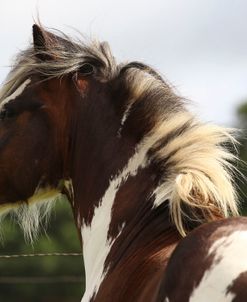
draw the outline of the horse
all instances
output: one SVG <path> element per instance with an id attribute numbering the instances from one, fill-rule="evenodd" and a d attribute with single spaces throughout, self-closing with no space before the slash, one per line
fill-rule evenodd
<path id="1" fill-rule="evenodd" d="M 233 130 L 202 122 L 187 109 L 185 100 L 177 94 L 155 69 L 138 61 L 117 63 L 107 43 L 94 40 L 83 41 L 69 37 L 61 32 L 49 31 L 39 24 L 33 24 L 33 41 L 28 48 L 18 54 L 12 68 L 0 91 L 0 211 L 2 216 L 10 212 L 14 213 L 23 229 L 25 237 L 32 241 L 39 232 L 39 227 L 49 214 L 54 201 L 65 196 L 71 206 L 82 247 L 85 268 L 86 288 L 81 302 L 128 301 L 144 302 L 175 301 L 168 290 L 177 284 L 176 291 L 183 286 L 173 276 L 173 268 L 184 252 L 192 251 L 185 260 L 193 261 L 197 248 L 197 229 L 201 230 L 204 237 L 208 230 L 200 227 L 215 222 L 223 226 L 225 219 L 235 231 L 243 222 L 244 217 L 232 221 L 226 217 L 238 215 L 238 201 L 234 181 L 237 157 L 232 151 L 236 141 Z M 180 269 L 181 277 L 190 271 L 184 272 L 183 265 Z M 182 297 L 176 301 L 188 301 Z M 209 244 L 206 239 L 202 245 Z M 185 248 L 179 244 L 184 242 Z M 198 267 L 201 260 L 199 256 Z"/>

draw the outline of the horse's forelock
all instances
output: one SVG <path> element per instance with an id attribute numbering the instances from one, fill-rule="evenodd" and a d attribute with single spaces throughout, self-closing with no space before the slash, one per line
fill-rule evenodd
<path id="1" fill-rule="evenodd" d="M 61 77 L 68 74 L 77 72 L 84 63 L 89 61 L 96 66 L 99 70 L 98 78 L 102 81 L 108 80 L 114 77 L 117 69 L 117 66 L 114 58 L 107 43 L 101 43 L 97 40 L 84 37 L 84 41 L 77 39 L 73 39 L 60 31 L 50 32 L 41 27 L 46 43 L 46 48 L 36 48 L 33 44 L 25 50 L 20 52 L 16 57 L 12 66 L 12 69 L 7 77 L 3 86 L 0 92 L 0 100 L 2 100 L 12 93 L 16 89 L 28 78 L 37 74 L 47 78 L 52 78 Z M 42 61 L 41 57 L 46 58 Z"/>

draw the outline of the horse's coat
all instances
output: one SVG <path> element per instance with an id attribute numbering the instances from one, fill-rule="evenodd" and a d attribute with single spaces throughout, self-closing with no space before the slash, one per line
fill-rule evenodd
<path id="1" fill-rule="evenodd" d="M 208 256 L 209 258 L 213 253 L 214 257 L 212 265 L 204 273 L 203 278 L 198 286 L 194 290 L 190 299 L 190 302 L 203 301 L 209 301 L 207 300 L 216 301 L 232 301 L 235 295 L 227 290 L 233 283 L 243 272 L 247 272 L 247 261 L 241 261 L 246 258 L 247 244 L 247 230 L 240 230 L 242 231 L 237 231 L 225 237 L 222 237 L 214 242 L 209 251 Z M 216 288 L 212 288 L 212 284 L 216 283 Z M 236 261 L 236 256 L 241 260 Z"/>
<path id="2" fill-rule="evenodd" d="M 92 42 L 88 44 L 74 41 L 65 35 L 57 36 L 34 24 L 33 31 L 33 45 L 18 56 L 15 64 L 0 92 L 1 109 L 0 114 L 0 207 L 14 209 L 22 222 L 27 236 L 31 238 L 36 234 L 41 218 L 47 214 L 47 198 L 65 195 L 71 204 L 77 227 L 80 232 L 86 272 L 86 291 L 82 301 L 113 301 L 158 302 L 170 299 L 162 289 L 167 263 L 171 254 L 182 237 L 203 223 L 238 214 L 238 203 L 233 181 L 236 157 L 228 148 L 236 142 L 233 136 L 234 131 L 201 122 L 187 110 L 183 99 L 178 97 L 158 73 L 148 66 L 138 62 L 117 64 L 106 43 Z M 202 291 L 199 285 L 194 294 L 195 298 Z M 239 281 L 231 285 L 239 289 Z"/>
<path id="3" fill-rule="evenodd" d="M 234 301 L 240 302 L 245 301 L 247 296 L 246 283 L 247 263 L 246 259 L 247 241 L 247 218 L 241 218 L 218 221 L 203 226 L 194 231 L 179 244 L 169 263 L 163 283 L 167 295 L 167 299 L 171 302 L 177 302 L 182 301 L 186 302 L 227 301 Z"/>

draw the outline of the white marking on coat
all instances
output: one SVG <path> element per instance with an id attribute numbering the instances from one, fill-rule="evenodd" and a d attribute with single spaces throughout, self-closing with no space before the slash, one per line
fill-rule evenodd
<path id="1" fill-rule="evenodd" d="M 8 102 L 13 100 L 17 98 L 17 97 L 21 95 L 26 88 L 31 82 L 31 79 L 28 79 L 22 83 L 12 94 L 4 99 L 0 104 L 0 110 L 2 109 L 4 105 L 8 103 Z"/>
<path id="2" fill-rule="evenodd" d="M 130 113 L 131 108 L 133 104 L 133 99 L 128 105 L 123 115 L 121 120 L 120 127 L 117 134 L 119 138 L 120 136 L 121 138 L 121 134 L 124 124 L 128 117 Z"/>
<path id="3" fill-rule="evenodd" d="M 83 250 L 86 279 L 86 290 L 81 302 L 88 302 L 95 292 L 96 294 L 105 276 L 107 272 L 104 269 L 106 259 L 116 238 L 107 238 L 109 228 L 111 221 L 112 207 L 118 190 L 123 183 L 127 180 L 129 176 L 135 176 L 137 173 L 139 168 L 144 168 L 147 164 L 146 154 L 150 147 L 157 139 L 156 135 L 151 135 L 143 140 L 136 149 L 136 151 L 132 158 L 130 158 L 127 164 L 119 174 L 111 180 L 109 186 L 99 204 L 99 206 L 94 209 L 94 214 L 91 225 L 82 224 L 81 232 L 83 243 Z M 124 224 L 120 230 L 118 236 L 120 235 L 124 227 Z"/>
<path id="4" fill-rule="evenodd" d="M 247 270 L 246 252 L 247 248 L 247 231 L 235 231 L 230 235 L 219 239 L 210 248 L 208 256 L 211 257 L 214 255 L 214 261 L 212 265 L 205 273 L 199 285 L 194 290 L 189 301 L 192 302 L 206 302 L 210 301 L 225 302 L 231 302 L 235 296 L 232 292 L 227 293 L 228 288 L 239 275 Z"/>

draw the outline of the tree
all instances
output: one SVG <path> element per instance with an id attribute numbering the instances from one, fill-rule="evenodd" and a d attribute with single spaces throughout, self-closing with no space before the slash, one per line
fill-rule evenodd
<path id="1" fill-rule="evenodd" d="M 243 176 L 238 179 L 239 194 L 242 206 L 241 210 L 243 215 L 247 215 L 247 188 L 246 184 L 247 176 L 247 142 L 246 137 L 247 139 L 247 102 L 243 102 L 237 109 L 238 123 L 238 128 L 242 130 L 241 131 L 239 140 L 240 144 L 239 151 L 239 155 L 242 162 L 240 165 L 240 170 Z"/>

